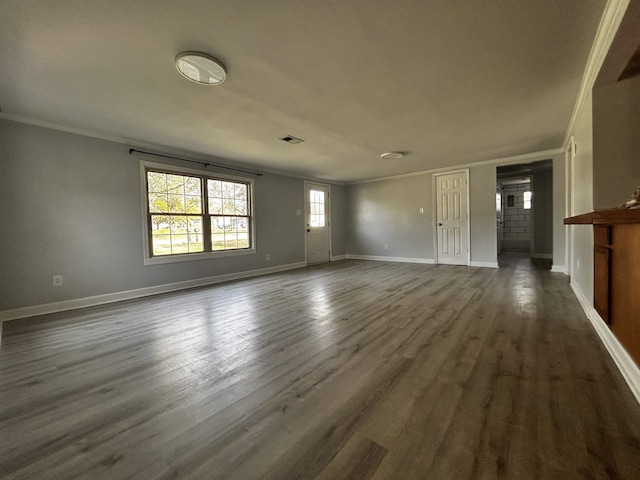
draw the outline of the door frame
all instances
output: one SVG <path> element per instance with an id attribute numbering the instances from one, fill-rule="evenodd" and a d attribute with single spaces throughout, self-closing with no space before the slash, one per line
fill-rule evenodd
<path id="1" fill-rule="evenodd" d="M 327 198 L 325 204 L 326 211 L 325 216 L 327 223 L 329 242 L 329 262 L 332 262 L 332 235 L 331 212 L 331 185 L 319 182 L 305 180 L 303 186 L 304 209 L 303 212 L 304 242 L 305 265 L 309 265 L 308 260 L 308 253 L 307 242 L 308 238 L 307 231 L 307 221 L 308 219 L 307 214 L 310 210 L 309 199 L 306 193 L 309 185 L 315 185 L 327 188 Z"/>
<path id="2" fill-rule="evenodd" d="M 531 258 L 535 258 L 534 255 L 536 255 L 535 247 L 534 214 L 535 205 L 536 201 L 533 195 L 534 191 L 534 173 L 528 176 L 529 180 L 529 188 L 532 195 L 531 198 L 531 206 L 529 214 L 529 227 L 530 237 L 529 256 Z"/>
<path id="3" fill-rule="evenodd" d="M 504 191 L 504 187 L 497 178 L 496 181 L 496 196 L 500 192 L 500 219 L 496 218 L 496 233 L 497 253 L 498 258 L 502 252 L 502 243 L 504 239 L 504 212 L 503 203 Z"/>
<path id="4" fill-rule="evenodd" d="M 470 241 L 471 237 L 470 226 L 470 211 L 469 176 L 470 168 L 462 168 L 464 169 L 459 169 L 434 173 L 432 175 L 432 190 L 433 212 L 433 220 L 432 227 L 433 229 L 434 263 L 439 265 L 438 252 L 437 211 L 438 213 L 437 194 L 437 176 L 460 173 L 464 173 L 466 182 L 466 215 L 467 243 L 466 247 L 467 251 L 466 265 L 470 267 L 471 261 L 471 254 Z"/>
<path id="5" fill-rule="evenodd" d="M 575 168 L 576 146 L 574 136 L 571 136 L 565 150 L 565 217 L 569 217 L 574 215 L 574 207 L 575 203 L 574 192 L 574 182 Z M 573 246 L 573 225 L 569 225 L 565 227 L 565 266 L 564 271 L 565 275 L 571 276 L 573 268 L 573 259 L 574 255 Z"/>

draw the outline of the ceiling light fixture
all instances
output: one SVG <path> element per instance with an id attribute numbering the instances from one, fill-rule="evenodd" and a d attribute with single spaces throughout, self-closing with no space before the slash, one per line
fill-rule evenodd
<path id="1" fill-rule="evenodd" d="M 398 151 L 395 151 L 391 152 L 387 152 L 382 154 L 381 157 L 383 159 L 399 159 L 403 157 L 404 156 L 404 152 Z"/>
<path id="2" fill-rule="evenodd" d="M 216 85 L 222 83 L 226 78 L 226 70 L 223 64 L 215 58 L 203 53 L 190 51 L 180 53 L 175 60 L 177 70 L 186 78 L 196 83 L 206 85 Z"/>

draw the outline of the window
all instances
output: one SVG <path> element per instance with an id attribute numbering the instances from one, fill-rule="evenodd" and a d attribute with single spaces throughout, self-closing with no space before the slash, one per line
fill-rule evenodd
<path id="1" fill-rule="evenodd" d="M 523 208 L 526 209 L 531 209 L 532 201 L 532 192 L 528 191 L 525 191 L 523 196 L 524 204 Z"/>
<path id="2" fill-rule="evenodd" d="M 253 236 L 252 197 L 252 180 L 205 174 L 191 170 L 175 170 L 164 165 L 143 162 L 142 168 L 145 197 L 144 205 L 146 213 L 146 264 L 151 264 L 196 259 L 227 254 L 255 253 Z"/>
<path id="3" fill-rule="evenodd" d="M 321 227 L 325 226 L 325 200 L 323 191 L 314 190 L 310 189 L 309 191 L 310 199 L 309 197 L 310 215 L 310 226 L 315 227 Z"/>

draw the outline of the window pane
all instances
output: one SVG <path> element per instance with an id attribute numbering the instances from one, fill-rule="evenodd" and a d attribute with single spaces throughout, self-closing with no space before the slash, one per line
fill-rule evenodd
<path id="1" fill-rule="evenodd" d="M 225 249 L 234 249 L 238 248 L 237 236 L 237 232 L 233 230 L 228 230 L 230 231 L 225 232 Z"/>
<path id="2" fill-rule="evenodd" d="M 172 194 L 167 195 L 168 205 L 168 213 L 185 213 L 184 199 L 184 195 Z"/>
<path id="3" fill-rule="evenodd" d="M 225 233 L 230 227 L 230 217 L 211 217 L 211 232 L 212 248 L 214 251 L 219 250 L 225 250 Z"/>
<path id="4" fill-rule="evenodd" d="M 202 231 L 203 233 L 202 224 L 202 217 L 188 217 L 187 235 L 188 251 L 191 252 L 200 252 L 204 251 L 203 240 Z"/>
<path id="5" fill-rule="evenodd" d="M 238 235 L 238 248 L 249 248 L 249 236 L 248 232 L 242 233 L 244 232 L 239 232 Z"/>
<path id="6" fill-rule="evenodd" d="M 224 198 L 222 199 L 223 205 L 223 211 L 222 213 L 226 215 L 234 215 L 236 214 L 235 203 L 233 199 L 234 198 Z"/>
<path id="7" fill-rule="evenodd" d="M 221 182 L 222 196 L 224 198 L 234 199 L 235 184 L 232 182 L 225 182 L 223 181 Z"/>
<path id="8" fill-rule="evenodd" d="M 163 193 L 149 193 L 149 213 L 168 213 L 169 210 L 168 207 L 167 195 Z"/>
<path id="9" fill-rule="evenodd" d="M 325 226 L 325 205 L 324 192 L 322 191 L 310 190 L 310 226 L 315 227 L 320 227 Z"/>
<path id="10" fill-rule="evenodd" d="M 211 217 L 211 232 L 212 248 L 214 251 L 221 250 L 225 250 L 243 248 L 250 248 L 249 227 L 249 219 L 244 217 L 225 216 L 223 217 Z"/>
<path id="11" fill-rule="evenodd" d="M 152 233 L 163 234 L 169 234 L 169 225 L 170 221 L 168 216 L 160 215 L 151 215 L 151 221 Z"/>
<path id="12" fill-rule="evenodd" d="M 165 216 L 161 215 L 151 215 L 152 231 L 152 247 L 153 255 L 165 255 L 198 252 L 204 251 L 203 245 L 202 226 L 202 217 L 193 217 L 169 215 Z"/>
<path id="13" fill-rule="evenodd" d="M 167 189 L 167 185 L 166 174 L 162 173 L 154 172 L 147 172 L 148 192 L 166 193 Z"/>
<path id="14" fill-rule="evenodd" d="M 170 235 L 161 234 L 157 234 L 154 232 L 152 236 L 153 252 L 153 256 L 163 255 L 167 255 L 171 254 L 171 239 Z"/>
<path id="15" fill-rule="evenodd" d="M 209 213 L 212 214 L 219 215 L 223 213 L 222 210 L 222 200 L 219 198 L 211 198 L 210 196 L 209 201 Z"/>
<path id="16" fill-rule="evenodd" d="M 201 179 L 194 177 L 187 177 L 185 180 L 185 194 L 190 195 L 201 197 L 202 192 L 201 191 Z"/>
<path id="17" fill-rule="evenodd" d="M 202 213 L 201 197 L 197 196 L 187 195 L 185 198 L 185 205 L 186 213 L 194 214 L 198 214 Z"/>
<path id="18" fill-rule="evenodd" d="M 201 179 L 197 177 L 173 174 L 168 174 L 156 172 L 147 172 L 149 195 L 149 212 L 154 213 L 189 213 L 198 214 L 202 213 L 202 196 Z"/>
<path id="19" fill-rule="evenodd" d="M 236 199 L 235 202 L 235 210 L 236 214 L 241 215 L 246 215 L 247 213 L 247 204 L 246 200 L 242 200 Z"/>
<path id="20" fill-rule="evenodd" d="M 168 193 L 178 194 L 183 195 L 184 193 L 184 183 L 185 177 L 181 175 L 167 174 L 167 189 Z"/>
<path id="21" fill-rule="evenodd" d="M 221 197 L 221 181 L 217 180 L 211 180 L 209 179 L 207 184 L 208 188 L 208 194 L 210 199 L 212 198 Z"/>
<path id="22" fill-rule="evenodd" d="M 237 183 L 235 185 L 235 198 L 238 199 L 246 199 L 247 197 L 247 184 Z"/>
<path id="23" fill-rule="evenodd" d="M 237 218 L 237 230 L 240 232 L 247 232 L 249 231 L 248 218 L 244 218 L 240 217 L 241 218 Z"/>
<path id="24" fill-rule="evenodd" d="M 172 234 L 171 239 L 171 253 L 173 254 L 188 253 L 188 249 L 187 236 L 186 234 Z"/>

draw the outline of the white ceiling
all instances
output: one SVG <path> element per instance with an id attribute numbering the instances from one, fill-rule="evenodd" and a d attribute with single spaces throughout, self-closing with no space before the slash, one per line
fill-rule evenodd
<path id="1" fill-rule="evenodd" d="M 0 116 L 42 121 L 145 143 L 218 156 L 267 169 L 346 182 L 418 171 L 560 148 L 576 101 L 584 68 L 606 0 L 134 0 L 1 0 L 0 9 Z M 174 56 L 185 50 L 203 51 L 220 59 L 228 68 L 228 79 L 220 86 L 200 86 L 187 81 L 174 69 Z M 409 152 L 403 160 L 381 160 L 380 154 L 394 149 Z M 306 141 L 292 146 L 277 139 L 290 134 Z"/>

